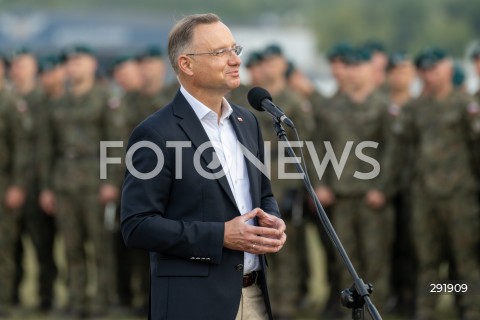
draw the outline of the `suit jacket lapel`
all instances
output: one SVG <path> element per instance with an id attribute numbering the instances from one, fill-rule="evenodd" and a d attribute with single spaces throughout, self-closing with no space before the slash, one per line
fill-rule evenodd
<path id="1" fill-rule="evenodd" d="M 181 119 L 179 125 L 191 141 L 193 146 L 198 150 L 201 145 L 210 141 L 199 119 L 180 91 L 178 91 L 174 101 L 174 114 Z M 224 174 L 221 178 L 216 179 L 236 208 L 237 205 L 231 189 Z M 214 161 L 219 161 L 212 146 L 204 150 L 200 155 L 207 165 Z M 208 168 L 206 169 L 213 173 L 213 171 Z"/>

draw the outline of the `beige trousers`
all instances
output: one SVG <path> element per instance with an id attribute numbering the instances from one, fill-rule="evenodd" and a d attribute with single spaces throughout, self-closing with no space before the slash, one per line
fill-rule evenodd
<path id="1" fill-rule="evenodd" d="M 259 286 L 255 284 L 248 287 L 242 289 L 241 299 L 237 315 L 235 320 L 264 320 L 268 319 L 268 315 L 266 309 L 263 294 Z"/>

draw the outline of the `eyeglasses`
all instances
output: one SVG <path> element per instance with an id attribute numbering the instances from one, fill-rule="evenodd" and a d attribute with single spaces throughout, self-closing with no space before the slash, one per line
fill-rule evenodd
<path id="1" fill-rule="evenodd" d="M 216 57 L 222 57 L 226 55 L 231 56 L 232 52 L 236 54 L 236 56 L 241 56 L 241 55 L 243 51 L 243 47 L 237 45 L 232 48 L 227 48 L 215 51 L 202 53 L 193 53 L 185 54 L 189 56 L 202 55 L 210 55 Z"/>

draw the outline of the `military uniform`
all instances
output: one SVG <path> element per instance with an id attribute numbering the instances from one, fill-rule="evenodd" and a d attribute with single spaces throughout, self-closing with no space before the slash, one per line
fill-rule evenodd
<path id="1" fill-rule="evenodd" d="M 388 196 L 392 193 L 391 169 L 391 144 L 388 140 L 387 117 L 387 102 L 381 93 L 374 92 L 362 103 L 353 102 L 348 96 L 339 93 L 338 97 L 319 113 L 319 125 L 321 129 L 316 137 L 315 144 L 318 150 L 324 150 L 324 142 L 330 143 L 337 160 L 341 158 L 348 141 L 353 142 L 352 150 L 346 159 L 343 171 L 336 173 L 330 164 L 320 178 L 320 184 L 329 187 L 335 195 L 335 201 L 333 211 L 333 224 L 354 266 L 365 281 L 373 283 L 375 292 L 372 299 L 381 312 L 388 296 L 390 270 L 389 270 L 392 224 L 392 213 L 388 202 L 383 208 L 375 209 L 366 204 L 365 197 L 370 190 L 377 190 Z M 380 164 L 380 173 L 372 179 L 361 179 L 357 177 L 356 172 L 366 173 L 372 171 L 372 164 L 362 160 L 353 152 L 359 143 L 368 141 L 378 143 L 377 148 L 366 148 L 361 152 L 365 155 L 374 159 Z M 337 265 L 340 269 L 342 289 L 350 287 L 353 280 L 344 265 Z M 317 151 L 319 155 L 326 154 Z"/>
<path id="2" fill-rule="evenodd" d="M 106 313 L 111 297 L 111 290 L 113 283 L 112 236 L 104 224 L 104 209 L 99 201 L 99 192 L 102 182 L 99 173 L 99 149 L 100 141 L 119 140 L 117 136 L 123 124 L 121 118 L 112 115 L 112 110 L 108 105 L 108 93 L 101 87 L 97 85 L 79 97 L 68 93 L 62 103 L 52 109 L 46 134 L 46 139 L 51 145 L 50 157 L 43 160 L 52 164 L 52 179 L 45 181 L 46 188 L 53 188 L 56 196 L 56 219 L 65 242 L 68 270 L 69 306 L 74 314 L 84 314 L 87 310 L 87 278 L 85 245 L 88 238 L 94 247 L 94 262 L 96 269 L 96 290 L 92 298 L 92 313 Z M 108 175 L 109 183 L 118 185 L 119 170 L 121 166 L 110 165 Z"/>
<path id="3" fill-rule="evenodd" d="M 126 247 L 120 232 L 115 237 L 117 241 L 115 242 L 118 268 L 117 279 L 117 285 L 119 302 L 121 306 L 128 307 L 132 307 L 135 300 L 139 304 L 140 310 L 146 313 L 148 309 L 149 280 L 149 256 L 147 251 L 136 249 L 130 249 Z M 159 106 L 146 103 L 147 99 L 142 100 L 141 92 L 131 91 L 129 92 L 122 92 L 120 96 L 110 98 L 109 104 L 114 122 L 118 122 L 116 126 L 121 128 L 119 138 L 124 144 L 124 149 L 123 156 L 126 152 L 126 148 L 129 136 L 135 127 L 147 117 L 161 107 Z M 120 188 L 123 181 L 123 174 L 119 178 L 118 185 Z M 135 278 L 138 285 L 138 291 L 134 291 Z"/>
<path id="4" fill-rule="evenodd" d="M 135 100 L 133 105 L 136 107 L 133 109 L 136 112 L 142 113 L 137 115 L 132 119 L 144 119 L 150 115 L 157 111 L 172 100 L 167 100 L 166 96 L 164 95 L 163 91 L 162 91 L 152 96 L 142 93 L 138 93 Z"/>
<path id="5" fill-rule="evenodd" d="M 27 167 L 27 163 L 23 161 L 25 156 L 16 161 L 16 155 L 23 154 L 26 150 L 25 145 L 18 134 L 16 123 L 14 108 L 14 101 L 10 94 L 1 89 L 0 94 L 0 193 L 1 197 L 0 208 L 0 288 L 0 317 L 5 316 L 8 308 L 10 305 L 14 287 L 13 279 L 15 274 L 14 253 L 14 245 L 19 233 L 19 226 L 18 221 L 20 216 L 18 210 L 11 210 L 5 206 L 4 197 L 8 187 L 12 185 L 22 186 L 23 187 L 25 183 L 18 174 L 24 171 Z"/>
<path id="6" fill-rule="evenodd" d="M 343 289 L 340 282 L 340 271 L 343 266 L 339 258 L 337 250 L 334 246 L 323 225 L 317 217 L 316 209 L 312 208 L 312 212 L 313 218 L 317 227 L 318 233 L 324 249 L 326 257 L 326 275 L 329 286 L 329 294 L 326 302 L 321 314 L 322 317 L 330 317 L 335 318 L 341 313 L 340 294 Z M 329 117 L 325 116 L 337 105 L 341 105 L 346 102 L 347 97 L 338 90 L 333 96 L 327 99 L 321 96 L 313 96 L 310 100 L 313 107 L 316 125 L 317 129 L 315 133 L 312 137 L 318 155 L 322 156 L 326 154 L 323 143 L 328 123 L 322 123 Z M 308 167 L 313 186 L 316 187 L 316 171 L 311 160 Z M 330 221 L 333 222 L 333 216 L 335 211 L 332 204 L 327 207 L 322 203 L 326 214 Z M 323 180 L 322 185 L 326 186 Z"/>
<path id="7" fill-rule="evenodd" d="M 402 116 L 402 125 L 397 130 L 405 139 L 406 145 L 415 147 L 415 158 L 412 189 L 413 223 L 413 236 L 419 264 L 417 295 L 417 317 L 427 319 L 433 316 L 437 295 L 430 293 L 430 284 L 441 282 L 438 272 L 439 264 L 445 260 L 452 262 L 456 269 L 457 280 L 477 287 L 480 280 L 478 261 L 479 206 L 476 197 L 477 188 L 472 163 L 472 144 L 480 138 L 480 106 L 462 92 L 454 91 L 447 97 L 440 101 L 426 95 L 419 98 L 406 107 Z M 464 319 L 478 319 L 480 315 L 477 298 L 474 293 L 458 296 L 460 305 L 464 312 Z"/>
<path id="8" fill-rule="evenodd" d="M 42 147 L 39 137 L 44 128 L 46 122 L 49 104 L 44 101 L 39 90 L 35 90 L 27 94 L 15 97 L 16 125 L 19 129 L 20 139 L 26 143 L 29 151 L 18 156 L 26 159 L 16 159 L 16 161 L 27 162 L 28 166 L 23 173 L 25 183 L 26 201 L 21 211 L 20 226 L 21 233 L 27 233 L 31 238 L 36 252 L 39 265 L 39 290 L 40 308 L 47 310 L 51 308 L 53 300 L 53 285 L 57 274 L 57 270 L 53 255 L 53 249 L 55 230 L 54 219 L 43 211 L 39 205 L 40 187 L 42 171 L 39 156 Z M 17 258 L 17 271 L 15 279 L 15 286 L 14 299 L 18 298 L 18 290 L 23 274 L 23 252 L 20 234 L 17 240 Z"/>

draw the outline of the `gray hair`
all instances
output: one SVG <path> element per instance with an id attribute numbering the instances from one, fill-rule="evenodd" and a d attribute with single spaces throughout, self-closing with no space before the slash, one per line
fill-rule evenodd
<path id="1" fill-rule="evenodd" d="M 177 75 L 179 73 L 179 69 L 177 64 L 178 58 L 183 52 L 183 51 L 187 49 L 191 43 L 195 27 L 202 24 L 210 24 L 222 21 L 216 14 L 210 13 L 205 14 L 197 14 L 186 16 L 176 23 L 170 32 L 168 38 L 168 54 L 170 62 Z"/>

